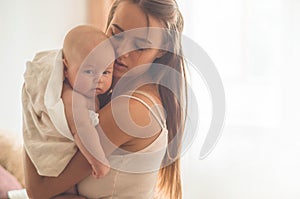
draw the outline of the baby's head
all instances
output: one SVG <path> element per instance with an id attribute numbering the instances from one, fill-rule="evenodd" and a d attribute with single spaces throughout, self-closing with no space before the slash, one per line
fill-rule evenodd
<path id="1" fill-rule="evenodd" d="M 112 81 L 113 63 L 115 55 L 113 47 L 105 34 L 101 30 L 96 27 L 88 25 L 82 25 L 74 28 L 68 32 L 65 38 L 63 46 L 63 62 L 65 66 L 65 77 L 68 81 L 71 87 L 76 91 L 88 97 L 93 97 L 96 95 L 102 94 L 109 90 L 111 86 Z M 99 46 L 96 48 L 94 47 Z"/>

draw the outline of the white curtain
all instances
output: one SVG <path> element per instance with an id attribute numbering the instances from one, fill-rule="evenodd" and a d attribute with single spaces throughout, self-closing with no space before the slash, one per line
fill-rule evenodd
<path id="1" fill-rule="evenodd" d="M 191 199 L 203 198 L 208 199 L 239 199 L 252 198 L 265 199 L 300 198 L 300 192 L 297 187 L 300 174 L 299 168 L 300 164 L 299 126 L 300 118 L 300 96 L 299 87 L 300 63 L 299 59 L 300 47 L 300 0 L 212 0 L 208 1 L 200 0 L 179 0 L 179 6 L 183 13 L 185 21 L 185 29 L 184 34 L 199 44 L 208 54 L 215 64 L 222 78 L 224 84 L 226 97 L 226 120 L 222 136 L 214 151 L 205 160 L 198 160 L 199 152 L 209 125 L 211 114 L 209 96 L 202 81 L 202 87 L 195 85 L 195 90 L 198 94 L 200 117 L 199 135 L 183 158 L 184 198 Z"/>

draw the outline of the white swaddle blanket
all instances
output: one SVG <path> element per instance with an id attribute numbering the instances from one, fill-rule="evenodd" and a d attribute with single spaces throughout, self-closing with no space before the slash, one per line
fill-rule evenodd
<path id="1" fill-rule="evenodd" d="M 40 175 L 57 177 L 60 174 L 77 151 L 77 148 L 74 142 L 65 117 L 64 106 L 61 98 L 64 76 L 64 70 L 62 60 L 62 50 L 54 50 L 37 53 L 32 62 L 27 62 L 27 67 L 24 76 L 24 83 L 22 93 L 23 115 L 23 136 L 25 149 Z"/>

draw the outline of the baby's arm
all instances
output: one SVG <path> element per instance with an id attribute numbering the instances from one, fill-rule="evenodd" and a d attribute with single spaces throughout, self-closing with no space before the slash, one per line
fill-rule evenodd
<path id="1" fill-rule="evenodd" d="M 64 84 L 63 92 L 62 97 L 65 107 L 66 117 L 69 127 L 74 137 L 75 142 L 82 153 L 86 158 L 91 165 L 92 165 L 94 177 L 98 178 L 104 176 L 109 171 L 108 162 L 103 151 L 96 128 L 92 123 L 89 116 L 87 98 L 80 94 L 72 90 L 68 84 Z M 90 145 L 90 151 L 85 147 Z M 93 154 L 90 153 L 92 149 Z"/>

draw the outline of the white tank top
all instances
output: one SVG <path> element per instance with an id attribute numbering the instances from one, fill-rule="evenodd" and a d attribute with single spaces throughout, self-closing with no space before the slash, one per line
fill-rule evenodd
<path id="1" fill-rule="evenodd" d="M 140 151 L 128 154 L 122 154 L 122 150 L 114 152 L 108 159 L 109 159 L 111 165 L 118 165 L 118 169 L 111 169 L 107 175 L 100 179 L 96 179 L 90 175 L 78 184 L 78 193 L 88 198 L 103 199 L 153 199 L 154 197 L 158 174 L 159 169 L 164 156 L 165 155 L 168 142 L 168 131 L 166 127 L 166 122 L 165 117 L 162 111 L 158 106 L 154 106 L 156 110 L 155 111 L 146 103 L 138 97 L 127 95 L 121 95 L 117 97 L 127 97 L 138 101 L 148 108 L 162 129 L 160 135 L 149 145 Z M 154 105 L 156 104 L 153 98 L 146 93 L 139 91 L 135 91 L 135 92 L 143 95 L 149 99 Z"/>

